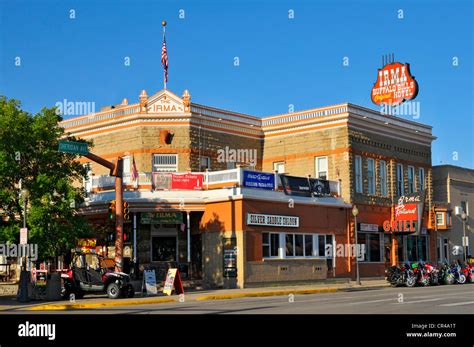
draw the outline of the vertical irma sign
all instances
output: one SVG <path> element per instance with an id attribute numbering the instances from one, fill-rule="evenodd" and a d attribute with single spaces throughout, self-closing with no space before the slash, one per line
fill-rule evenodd
<path id="1" fill-rule="evenodd" d="M 371 96 L 372 102 L 378 105 L 386 104 L 388 105 L 395 106 L 399 105 L 408 100 L 414 99 L 418 93 L 418 84 L 414 76 L 411 75 L 410 71 L 410 67 L 408 63 L 403 64 L 399 62 L 392 62 L 387 64 L 386 64 L 380 69 L 378 69 L 378 74 L 377 79 L 371 91 Z"/>

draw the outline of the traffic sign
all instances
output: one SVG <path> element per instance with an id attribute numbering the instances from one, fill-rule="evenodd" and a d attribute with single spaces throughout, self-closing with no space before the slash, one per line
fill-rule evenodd
<path id="1" fill-rule="evenodd" d="M 88 147 L 87 143 L 68 141 L 59 141 L 59 146 L 58 151 L 63 152 L 76 154 L 85 155 L 89 153 Z"/>

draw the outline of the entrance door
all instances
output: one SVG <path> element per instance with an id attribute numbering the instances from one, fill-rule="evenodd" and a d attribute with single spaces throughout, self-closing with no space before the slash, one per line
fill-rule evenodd
<path id="1" fill-rule="evenodd" d="M 201 234 L 194 234 L 196 235 L 191 235 L 191 273 L 193 278 L 196 279 L 201 279 L 202 277 L 202 239 Z"/>
<path id="2" fill-rule="evenodd" d="M 173 262 L 177 261 L 177 237 L 173 236 L 152 236 L 152 261 L 155 262 L 164 261 L 169 262 Z"/>

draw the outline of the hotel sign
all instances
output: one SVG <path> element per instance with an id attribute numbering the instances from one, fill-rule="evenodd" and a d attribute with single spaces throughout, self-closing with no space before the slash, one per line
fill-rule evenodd
<path id="1" fill-rule="evenodd" d="M 403 64 L 398 62 L 394 62 L 386 65 L 381 69 L 378 69 L 378 76 L 376 82 L 375 82 L 371 92 L 371 98 L 374 103 L 378 105 L 385 104 L 396 106 L 401 104 L 407 100 L 412 100 L 418 95 L 418 84 L 413 75 L 411 75 L 408 63 Z"/>
<path id="2" fill-rule="evenodd" d="M 247 213 L 247 225 L 267 226 L 282 227 L 291 227 L 295 228 L 299 227 L 299 217 L 295 216 L 274 215 Z"/>

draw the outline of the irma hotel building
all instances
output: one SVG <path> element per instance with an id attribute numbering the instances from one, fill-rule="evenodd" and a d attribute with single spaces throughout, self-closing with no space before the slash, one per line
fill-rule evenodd
<path id="1" fill-rule="evenodd" d="M 358 231 L 358 242 L 365 245 L 365 257 L 360 262 L 361 277 L 382 277 L 386 265 L 398 262 L 421 260 L 436 261 L 436 232 L 433 226 L 431 155 L 432 127 L 347 103 L 261 118 L 193 103 L 189 92 L 185 90 L 181 97 L 164 89 L 150 96 L 142 90 L 137 103 L 129 104 L 125 98 L 121 104 L 104 108 L 99 112 L 66 120 L 61 123 L 67 133 L 93 142 L 92 152 L 109 160 L 124 157 L 124 199 L 129 203 L 132 219 L 123 225 L 126 234 L 124 255 L 137 261 L 141 268 L 154 268 L 159 280 L 163 280 L 168 266 L 179 266 L 188 278 L 201 280 L 206 286 L 247 286 L 275 283 L 320 280 L 328 278 L 355 278 L 355 254 L 336 255 L 334 245 L 355 245 L 355 226 Z M 84 183 L 88 196 L 81 210 L 95 226 L 99 243 L 107 244 L 107 233 L 114 229 L 107 220 L 108 202 L 114 199 L 114 178 L 108 176 L 108 170 L 82 157 L 81 161 L 90 168 L 88 179 Z M 397 196 L 418 191 L 427 192 L 421 231 L 415 235 L 383 232 L 383 221 L 392 219 Z M 311 177 L 329 181 L 327 194 L 316 196 L 289 195 L 282 190 L 279 174 L 303 178 Z M 160 179 L 164 172 L 202 174 L 202 186 L 189 189 L 163 189 Z M 274 189 L 259 189 L 246 184 L 247 170 L 266 172 L 275 176 Z M 221 155 L 229 152 L 255 154 L 256 160 Z M 358 206 L 357 227 L 352 212 L 353 204 Z M 133 161 L 138 172 L 138 179 L 132 180 Z"/>

